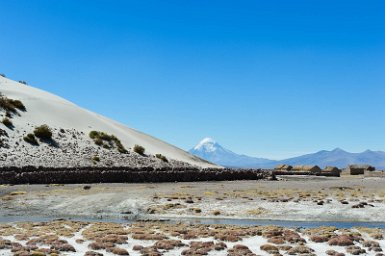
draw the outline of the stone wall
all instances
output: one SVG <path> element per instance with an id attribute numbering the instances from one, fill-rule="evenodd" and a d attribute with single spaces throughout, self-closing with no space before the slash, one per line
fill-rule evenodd
<path id="1" fill-rule="evenodd" d="M 151 167 L 145 168 L 139 168 L 117 167 L 110 168 L 100 167 L 64 168 L 52 168 L 27 166 L 25 167 L 4 167 L 0 168 L 0 184 L 51 184 L 56 183 L 65 184 L 88 183 L 133 183 L 156 182 L 182 182 L 205 181 L 243 180 L 257 180 L 271 177 L 271 172 L 255 169 L 217 169 L 171 168 L 162 168 L 156 169 Z"/>

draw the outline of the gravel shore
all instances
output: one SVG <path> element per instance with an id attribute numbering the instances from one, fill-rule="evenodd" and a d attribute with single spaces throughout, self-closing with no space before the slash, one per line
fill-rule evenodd
<path id="1" fill-rule="evenodd" d="M 268 181 L 264 180 L 254 181 L 195 182 L 177 183 L 112 184 L 62 185 L 55 184 L 45 185 L 28 185 L 0 186 L 0 216 L 35 216 L 56 217 L 77 216 L 97 218 L 146 219 L 197 217 L 198 218 L 224 218 L 263 219 L 309 221 L 350 221 L 379 222 L 384 221 L 385 201 L 385 179 L 381 178 L 346 177 L 341 178 L 325 177 L 287 177 L 278 181 Z"/>

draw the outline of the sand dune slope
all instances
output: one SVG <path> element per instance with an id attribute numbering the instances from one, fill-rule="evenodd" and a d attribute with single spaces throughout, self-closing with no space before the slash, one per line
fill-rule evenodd
<path id="1" fill-rule="evenodd" d="M 8 134 L 2 136 L 5 145 L 0 150 L 0 166 L 12 165 L 21 166 L 25 165 L 64 166 L 110 165 L 115 166 L 161 166 L 192 165 L 200 167 L 216 167 L 174 146 L 136 130 L 132 129 L 112 120 L 82 108 L 64 99 L 50 93 L 11 80 L 0 76 L 0 93 L 8 98 L 21 101 L 26 106 L 26 111 L 19 110 L 10 118 L 14 127 L 9 128 L 0 122 L 0 128 Z M 127 150 L 128 154 L 123 154 L 114 149 L 107 149 L 97 146 L 89 136 L 90 131 L 96 130 L 116 136 Z M 53 130 L 54 144 L 39 142 L 38 146 L 25 142 L 22 138 L 29 133 L 33 132 L 34 128 L 45 123 Z M 142 145 L 146 150 L 146 156 L 142 156 L 132 151 L 134 144 Z M 171 161 L 167 163 L 153 156 L 157 154 L 161 154 Z M 5 115 L 5 111 L 0 109 L 1 120 Z M 95 156 L 99 157 L 100 161 L 92 160 Z"/>

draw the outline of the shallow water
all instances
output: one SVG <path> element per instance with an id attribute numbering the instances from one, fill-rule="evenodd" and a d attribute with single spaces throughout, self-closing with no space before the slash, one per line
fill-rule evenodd
<path id="1" fill-rule="evenodd" d="M 385 222 L 352 222 L 334 221 L 330 222 L 326 221 L 298 221 L 276 220 L 262 220 L 240 219 L 205 219 L 195 219 L 190 220 L 184 219 L 184 221 L 188 221 L 194 224 L 222 224 L 244 226 L 267 226 L 272 225 L 286 227 L 296 227 L 311 228 L 323 226 L 333 226 L 337 228 L 367 227 L 374 228 L 380 228 L 385 229 Z"/>
<path id="2" fill-rule="evenodd" d="M 104 222 L 127 223 L 131 223 L 137 221 L 159 221 L 167 223 L 181 223 L 179 222 L 194 224 L 203 224 L 207 225 L 216 224 L 228 225 L 247 226 L 270 226 L 272 225 L 286 227 L 292 227 L 313 228 L 323 226 L 333 226 L 337 228 L 343 228 L 364 227 L 385 229 L 385 222 L 366 222 L 322 221 L 299 221 L 277 220 L 266 220 L 227 218 L 198 218 L 178 217 L 153 219 L 149 218 L 127 218 L 109 217 L 97 218 L 77 216 L 54 216 L 50 217 L 40 216 L 0 216 L 0 223 L 25 222 L 42 222 L 51 221 L 57 219 L 61 219 L 77 221 L 94 222 Z"/>

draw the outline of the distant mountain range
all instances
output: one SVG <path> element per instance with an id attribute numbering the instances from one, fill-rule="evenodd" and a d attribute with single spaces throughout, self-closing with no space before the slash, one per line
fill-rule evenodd
<path id="1" fill-rule="evenodd" d="M 271 168 L 282 163 L 292 165 L 317 165 L 323 168 L 326 166 L 335 166 L 341 168 L 343 168 L 350 164 L 369 164 L 374 166 L 378 169 L 385 169 L 385 152 L 367 150 L 361 153 L 351 153 L 338 148 L 330 151 L 324 150 L 314 153 L 286 159 L 282 160 L 272 160 L 261 158 L 248 156 L 235 153 L 223 147 L 213 139 L 209 138 L 205 138 L 194 147 L 189 152 L 199 157 L 216 164 L 227 167 L 250 168 Z"/>

